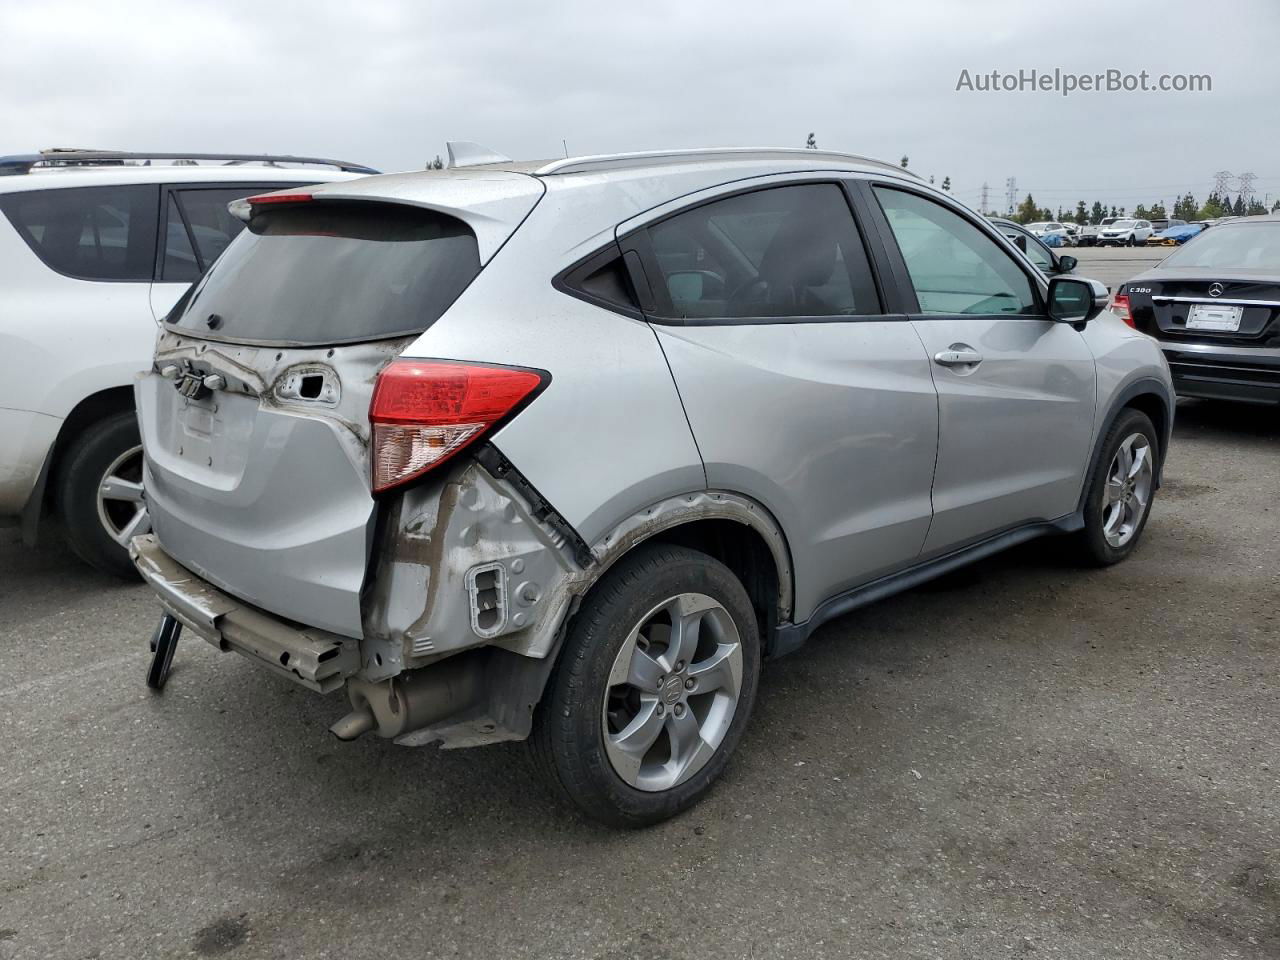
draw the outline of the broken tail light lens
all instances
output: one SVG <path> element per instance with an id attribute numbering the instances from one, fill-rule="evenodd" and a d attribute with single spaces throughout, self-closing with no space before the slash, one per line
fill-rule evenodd
<path id="1" fill-rule="evenodd" d="M 377 494 L 421 476 L 466 447 L 520 407 L 547 381 L 543 373 L 526 369 L 437 361 L 406 360 L 395 360 L 382 371 L 375 384 L 370 410 L 373 437 L 372 452 L 372 490 Z"/>
<path id="2" fill-rule="evenodd" d="M 1126 294 L 1117 294 L 1113 299 L 1112 305 L 1111 309 L 1128 325 L 1136 328 L 1134 321 L 1131 314 L 1129 298 Z"/>

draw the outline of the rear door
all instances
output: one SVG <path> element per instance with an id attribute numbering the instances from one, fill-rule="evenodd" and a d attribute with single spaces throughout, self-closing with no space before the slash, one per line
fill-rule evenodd
<path id="1" fill-rule="evenodd" d="M 936 451 L 937 403 L 925 352 L 905 316 L 888 314 L 843 184 L 821 179 L 779 182 L 682 202 L 637 230 L 623 224 L 623 248 L 642 262 L 654 302 L 647 312 L 670 365 L 705 465 L 708 486 L 750 495 L 773 513 L 787 534 L 795 568 L 797 622 L 808 618 L 818 601 L 915 560 L 922 547 L 930 520 L 930 484 Z"/>
<path id="2" fill-rule="evenodd" d="M 1039 283 L 1026 264 L 1007 250 L 978 218 L 959 207 L 896 184 L 863 185 L 863 198 L 886 240 L 914 328 L 926 348 L 938 394 L 940 421 L 937 466 L 933 483 L 934 517 L 923 552 L 934 555 L 1028 522 L 1059 518 L 1075 510 L 1091 440 L 1096 388 L 1093 356 L 1075 328 L 1047 318 Z"/>
<path id="3" fill-rule="evenodd" d="M 136 388 L 146 457 L 146 488 L 155 534 L 174 558 L 221 588 L 277 615 L 353 637 L 361 634 L 360 598 L 372 530 L 374 502 L 370 492 L 368 408 L 377 371 L 443 313 L 481 269 L 476 236 L 462 219 L 432 210 L 384 202 L 313 202 L 264 207 L 195 288 L 183 311 L 165 323 L 153 370 Z"/>

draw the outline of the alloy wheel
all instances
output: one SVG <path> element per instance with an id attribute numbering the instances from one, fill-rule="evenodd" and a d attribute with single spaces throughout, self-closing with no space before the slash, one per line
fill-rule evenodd
<path id="1" fill-rule="evenodd" d="M 1141 524 L 1151 499 L 1154 473 L 1152 449 L 1149 440 L 1142 433 L 1132 433 L 1119 445 L 1108 470 L 1103 493 L 1103 534 L 1108 544 L 1114 548 L 1123 547 L 1133 538 Z"/>
<path id="2" fill-rule="evenodd" d="M 132 538 L 150 532 L 151 524 L 144 497 L 142 480 L 143 448 L 139 444 L 123 452 L 109 465 L 98 487 L 97 500 L 98 517 L 110 537 L 126 549 Z"/>
<path id="3" fill-rule="evenodd" d="M 730 728 L 742 690 L 743 654 L 739 632 L 729 612 L 716 600 L 701 593 L 681 593 L 652 608 L 631 631 L 617 654 L 610 673 L 602 711 L 603 739 L 610 764 L 621 779 L 636 789 L 652 792 L 668 790 L 688 780 L 711 759 Z"/>

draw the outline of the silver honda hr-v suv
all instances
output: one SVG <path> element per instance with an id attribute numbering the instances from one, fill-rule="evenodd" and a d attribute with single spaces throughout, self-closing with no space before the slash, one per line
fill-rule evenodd
<path id="1" fill-rule="evenodd" d="M 331 728 L 346 740 L 370 731 L 405 745 L 465 746 L 528 739 L 534 763 L 554 790 L 589 816 L 618 825 L 647 825 L 691 806 L 719 776 L 750 718 L 763 660 L 795 650 L 819 625 L 856 607 L 1032 537 L 1057 533 L 1086 563 L 1114 564 L 1135 549 L 1158 486 L 1174 413 L 1170 376 L 1158 346 L 1106 310 L 1106 289 L 1091 280 L 1044 276 L 980 216 L 900 168 L 852 156 L 805 150 L 703 150 L 519 163 L 456 144 L 449 169 L 336 183 L 256 197 L 241 209 L 247 228 L 164 323 L 152 368 L 137 384 L 153 533 L 133 541 L 133 558 L 163 606 L 149 683 L 161 687 L 183 628 L 320 694 L 343 689 L 351 707 Z"/>

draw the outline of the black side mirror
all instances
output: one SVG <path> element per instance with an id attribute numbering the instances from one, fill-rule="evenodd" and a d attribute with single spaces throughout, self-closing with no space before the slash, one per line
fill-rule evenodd
<path id="1" fill-rule="evenodd" d="M 1098 315 L 1107 305 L 1109 299 L 1107 287 L 1095 280 L 1062 276 L 1056 276 L 1049 281 L 1048 298 L 1048 311 L 1050 318 L 1056 321 L 1070 323 L 1086 323 Z"/>
<path id="2" fill-rule="evenodd" d="M 1057 258 L 1057 268 L 1056 272 L 1059 274 L 1067 274 L 1073 272 L 1078 265 L 1078 259 L 1071 255 L 1064 255 Z"/>
<path id="3" fill-rule="evenodd" d="M 1015 236 L 1014 241 L 1017 247 L 1025 254 L 1027 251 L 1027 241 L 1025 236 L 1020 234 Z"/>

